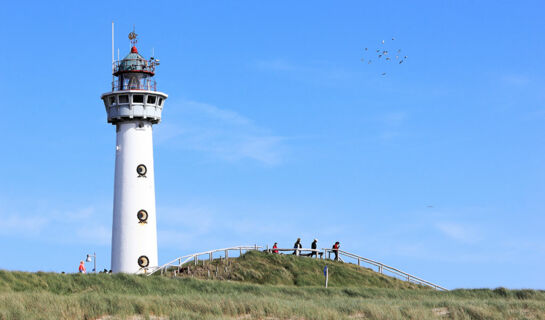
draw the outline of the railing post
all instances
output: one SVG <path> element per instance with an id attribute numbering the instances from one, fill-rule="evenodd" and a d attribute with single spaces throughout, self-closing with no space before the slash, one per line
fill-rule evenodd
<path id="1" fill-rule="evenodd" d="M 359 257 L 358 260 L 358 266 L 361 266 L 360 259 Z"/>
<path id="2" fill-rule="evenodd" d="M 239 248 L 240 254 L 239 252 L 239 257 L 242 256 L 242 248 Z"/>
<path id="3" fill-rule="evenodd" d="M 213 260 L 213 254 L 211 251 L 209 254 L 209 261 L 212 262 Z"/>
<path id="4" fill-rule="evenodd" d="M 229 257 L 228 251 L 230 250 L 227 250 L 229 249 L 225 250 L 225 260 L 227 261 Z"/>
<path id="5" fill-rule="evenodd" d="M 197 266 L 198 262 L 198 256 L 196 255 L 195 254 L 194 259 L 195 266 Z"/>

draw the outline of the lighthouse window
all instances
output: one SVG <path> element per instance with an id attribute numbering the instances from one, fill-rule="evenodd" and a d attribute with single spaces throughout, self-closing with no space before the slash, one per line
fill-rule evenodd
<path id="1" fill-rule="evenodd" d="M 148 267 L 149 265 L 149 260 L 147 256 L 140 256 L 138 259 L 138 265 L 143 268 Z"/>
<path id="2" fill-rule="evenodd" d="M 115 103 L 115 96 L 111 96 L 110 98 L 109 96 L 109 101 L 110 105 L 116 104 Z"/>
<path id="3" fill-rule="evenodd" d="M 139 210 L 137 214 L 137 217 L 140 223 L 146 223 L 147 219 L 148 219 L 148 215 L 147 211 L 143 210 Z"/>
<path id="4" fill-rule="evenodd" d="M 148 96 L 147 99 L 147 103 L 150 104 L 155 104 L 156 100 L 156 97 L 154 96 Z"/>
<path id="5" fill-rule="evenodd" d="M 159 102 L 158 105 L 161 106 L 162 106 L 163 98 L 159 98 Z"/>
<path id="6" fill-rule="evenodd" d="M 134 95 L 133 98 L 133 103 L 143 103 L 144 99 L 144 96 L 142 95 Z"/>
<path id="7" fill-rule="evenodd" d="M 146 173 L 147 173 L 147 169 L 145 165 L 141 164 L 138 165 L 136 170 L 139 176 L 141 177 L 145 177 Z"/>
<path id="8" fill-rule="evenodd" d="M 120 95 L 119 98 L 119 103 L 127 103 L 129 102 L 128 97 L 128 95 Z"/>

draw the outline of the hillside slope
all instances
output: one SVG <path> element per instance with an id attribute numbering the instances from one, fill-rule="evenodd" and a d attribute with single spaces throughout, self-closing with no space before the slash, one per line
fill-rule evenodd
<path id="1" fill-rule="evenodd" d="M 193 262 L 188 262 L 177 276 L 205 279 L 242 281 L 259 284 L 307 286 L 324 286 L 324 280 L 323 269 L 326 264 L 329 270 L 329 287 L 364 287 L 410 289 L 430 289 L 429 287 L 425 287 L 380 274 L 369 269 L 350 264 L 328 260 L 313 259 L 306 257 L 298 257 L 288 254 L 269 254 L 257 251 L 250 251 L 238 258 L 226 260 L 215 259 L 212 263 L 202 260 L 195 267 Z M 175 268 L 171 268 L 167 276 L 172 276 Z"/>

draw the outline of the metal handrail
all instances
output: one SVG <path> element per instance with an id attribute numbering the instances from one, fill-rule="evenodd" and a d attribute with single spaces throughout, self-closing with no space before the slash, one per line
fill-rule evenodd
<path id="1" fill-rule="evenodd" d="M 404 280 L 418 284 L 425 285 L 434 288 L 438 290 L 448 291 L 448 289 L 415 276 L 395 268 L 373 260 L 359 256 L 355 254 L 341 250 L 330 249 L 328 248 L 323 248 L 325 256 L 326 254 L 330 255 L 331 252 L 338 251 L 339 256 L 342 255 L 350 258 L 357 259 L 359 267 L 362 261 L 365 263 L 370 264 L 378 268 L 378 272 L 382 274 L 384 271 L 388 271 L 399 276 Z"/>
<path id="2" fill-rule="evenodd" d="M 166 271 L 168 267 L 172 267 L 175 266 L 180 267 L 189 261 L 194 260 L 196 266 L 199 260 L 199 256 L 208 255 L 209 260 L 212 261 L 213 259 L 213 254 L 219 252 L 224 252 L 224 258 L 227 259 L 229 258 L 229 251 L 239 251 L 241 256 L 243 251 L 257 250 L 263 247 L 256 245 L 249 245 L 247 246 L 239 246 L 212 250 L 203 252 L 195 253 L 179 257 L 159 267 L 157 267 L 153 270 L 145 273 L 149 276 L 155 273 L 160 270 L 162 275 Z"/>
<path id="3" fill-rule="evenodd" d="M 316 258 L 320 257 L 324 259 L 330 256 L 331 252 L 337 251 L 339 257 L 342 256 L 358 260 L 358 266 L 361 266 L 361 262 L 363 262 L 374 266 L 378 268 L 377 272 L 382 274 L 387 271 L 400 277 L 402 280 L 431 287 L 437 290 L 449 291 L 448 289 L 405 272 L 398 269 L 370 259 L 362 257 L 352 253 L 338 249 L 321 248 L 321 250 L 317 249 L 303 248 L 270 248 L 267 246 L 266 252 L 273 253 L 273 251 L 286 252 L 294 252 L 296 256 L 301 256 L 301 252 L 307 252 L 316 253 Z M 159 271 L 163 274 L 168 269 L 166 268 L 175 266 L 180 267 L 192 260 L 194 260 L 196 266 L 200 256 L 208 255 L 209 262 L 213 260 L 213 254 L 219 252 L 224 252 L 224 258 L 229 259 L 229 251 L 239 251 L 240 255 L 245 251 L 262 249 L 261 246 L 254 245 L 252 246 L 239 246 L 212 250 L 203 252 L 195 253 L 179 257 L 161 266 L 152 268 L 147 268 L 141 272 L 141 270 L 137 273 L 143 273 L 149 276 Z M 323 256 L 319 254 L 323 251 Z"/>
<path id="4" fill-rule="evenodd" d="M 158 63 L 154 60 L 136 59 L 124 59 L 120 60 L 114 61 L 113 66 L 113 73 L 115 74 L 121 72 L 127 72 L 134 71 L 138 72 L 155 73 L 155 67 Z"/>
<path id="5" fill-rule="evenodd" d="M 141 90 L 156 91 L 157 87 L 156 81 L 150 78 L 145 78 L 139 79 L 131 82 L 131 80 L 126 78 L 123 82 L 116 78 L 112 82 L 112 92 L 118 91 L 129 90 Z"/>
<path id="6" fill-rule="evenodd" d="M 275 253 L 272 251 L 289 252 L 293 252 L 296 256 L 300 256 L 301 252 L 305 252 L 316 253 L 316 257 L 318 257 L 322 252 L 323 251 L 319 249 L 303 248 L 267 248 L 265 251 L 269 253 Z"/>

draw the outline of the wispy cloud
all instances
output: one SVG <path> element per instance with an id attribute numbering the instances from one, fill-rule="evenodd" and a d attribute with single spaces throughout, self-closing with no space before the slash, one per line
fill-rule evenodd
<path id="1" fill-rule="evenodd" d="M 310 61 L 303 64 L 294 63 L 284 59 L 277 59 L 259 60 L 252 63 L 253 68 L 262 71 L 273 73 L 280 73 L 299 82 L 306 83 L 329 86 L 334 85 L 332 86 L 342 85 L 355 79 L 356 75 L 353 71 L 345 69 L 326 61 Z"/>
<path id="2" fill-rule="evenodd" d="M 471 243 L 477 241 L 479 238 L 478 234 L 473 227 L 452 222 L 441 222 L 436 224 L 437 229 L 442 232 L 446 236 L 455 240 L 467 243 Z"/>
<path id="3" fill-rule="evenodd" d="M 299 69 L 293 64 L 285 60 L 279 59 L 272 59 L 270 60 L 260 60 L 255 62 L 255 66 L 256 68 L 261 70 L 278 71 L 291 71 Z"/>
<path id="4" fill-rule="evenodd" d="M 41 204 L 21 209 L 21 211 L 9 209 L 11 212 L 6 213 L 6 217 L 0 220 L 0 236 L 9 236 L 28 239 L 36 238 L 51 243 L 80 243 L 84 244 L 88 243 L 105 245 L 109 244 L 111 237 L 110 224 L 104 221 L 111 221 L 111 216 L 106 220 L 99 214 L 97 209 L 93 206 L 84 206 L 80 208 L 66 209 L 60 209 L 54 206 Z M 4 203 L 8 208 L 12 206 L 4 200 Z"/>
<path id="5" fill-rule="evenodd" d="M 500 77 L 500 80 L 503 84 L 511 86 L 524 86 L 530 83 L 530 78 L 524 75 L 516 74 L 507 74 L 509 75 L 504 75 Z"/>
<path id="6" fill-rule="evenodd" d="M 89 226 L 81 227 L 77 229 L 76 234 L 77 238 L 83 243 L 97 244 L 102 245 L 109 245 L 111 240 L 111 228 L 101 225 L 97 225 L 95 226 Z"/>
<path id="7" fill-rule="evenodd" d="M 163 145 L 177 146 L 185 149 L 203 152 L 223 160 L 234 161 L 249 159 L 271 166 L 280 164 L 284 160 L 285 148 L 283 143 L 287 138 L 273 134 L 267 129 L 259 126 L 250 119 L 234 111 L 217 107 L 209 104 L 192 101 L 182 101 L 168 107 L 180 111 L 169 114 L 169 123 L 160 125 L 157 130 L 157 142 Z"/>
<path id="8" fill-rule="evenodd" d="M 38 216 L 24 216 L 12 215 L 0 219 L 0 235 L 11 235 L 15 234 L 20 235 L 34 235 L 39 232 L 46 227 L 49 221 L 46 218 Z"/>
<path id="9" fill-rule="evenodd" d="M 408 113 L 401 111 L 397 111 L 399 112 L 391 112 L 384 114 L 380 117 L 380 121 L 385 125 L 389 127 L 397 127 L 401 125 L 405 122 L 408 117 Z"/>
<path id="10" fill-rule="evenodd" d="M 378 138 L 383 141 L 390 141 L 402 136 L 401 129 L 408 118 L 408 113 L 401 111 L 397 112 L 389 112 L 378 116 L 377 121 L 380 127 L 380 131 L 378 134 Z"/>

